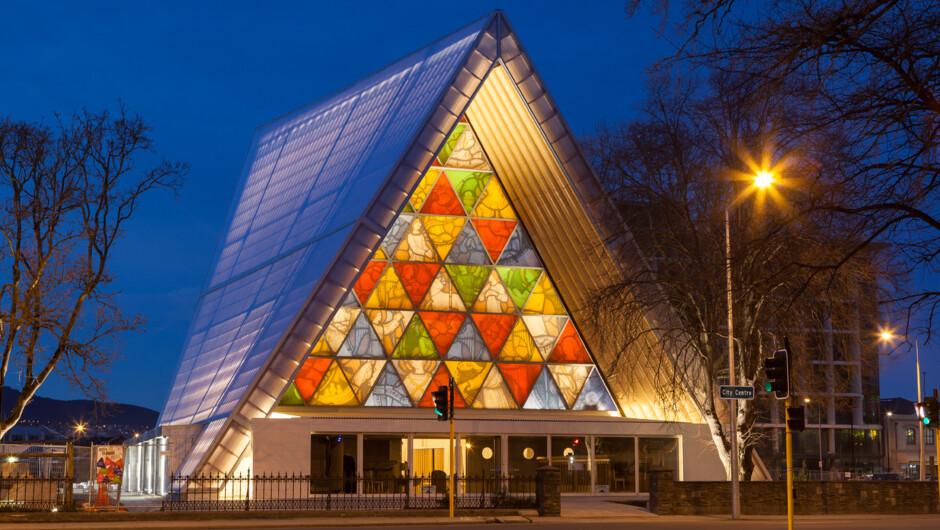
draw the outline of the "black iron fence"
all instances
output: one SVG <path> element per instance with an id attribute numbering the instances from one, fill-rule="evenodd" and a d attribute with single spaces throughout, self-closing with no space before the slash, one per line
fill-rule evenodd
<path id="1" fill-rule="evenodd" d="M 447 509 L 449 501 L 449 482 L 445 474 L 436 473 L 429 476 L 376 478 L 359 476 L 339 477 L 319 477 L 295 475 L 250 475 L 172 476 L 170 482 L 170 489 L 163 502 L 163 511 L 269 511 L 292 510 L 389 510 L 412 509 Z M 456 509 L 532 508 L 536 506 L 536 480 L 534 476 L 499 477 L 495 476 L 474 477 L 456 476 L 454 482 Z"/>

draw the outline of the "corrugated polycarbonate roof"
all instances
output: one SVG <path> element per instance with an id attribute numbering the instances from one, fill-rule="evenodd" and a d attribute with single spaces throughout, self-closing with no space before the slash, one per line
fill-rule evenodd
<path id="1" fill-rule="evenodd" d="M 187 424 L 211 421 L 231 413 L 337 253 L 352 228 L 425 122 L 471 51 L 488 20 L 487 16 L 334 94 L 259 128 L 253 140 L 233 207 L 200 298 L 159 424 Z"/>

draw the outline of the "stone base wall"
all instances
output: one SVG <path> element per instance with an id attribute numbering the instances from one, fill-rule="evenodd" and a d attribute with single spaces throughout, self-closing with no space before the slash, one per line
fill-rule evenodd
<path id="1" fill-rule="evenodd" d="M 890 481 L 856 481 L 810 482 L 794 482 L 794 514 L 799 515 L 884 513 L 892 514 L 917 514 L 938 513 L 938 486 L 936 482 Z M 671 470 L 651 472 L 650 489 L 650 511 L 660 515 L 714 515 L 731 513 L 731 482 L 673 482 Z M 772 482 L 741 482 L 739 499 L 741 515 L 787 515 L 786 481 Z"/>

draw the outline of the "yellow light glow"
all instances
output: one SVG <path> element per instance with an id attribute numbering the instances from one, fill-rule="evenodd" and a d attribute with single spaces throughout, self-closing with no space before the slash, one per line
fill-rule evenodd
<path id="1" fill-rule="evenodd" d="M 76 430 L 80 432 L 83 432 L 85 427 L 84 424 L 79 424 L 76 426 Z"/>
<path id="2" fill-rule="evenodd" d="M 893 334 L 889 331 L 882 331 L 880 334 L 881 339 L 884 340 L 890 340 L 893 338 Z"/>
<path id="3" fill-rule="evenodd" d="M 472 448 L 471 443 L 467 442 L 465 445 L 466 449 L 470 449 Z"/>
<path id="4" fill-rule="evenodd" d="M 760 188 L 766 188 L 772 185 L 775 181 L 774 174 L 768 171 L 762 170 L 757 173 L 754 178 L 754 185 Z"/>
<path id="5" fill-rule="evenodd" d="M 804 398 L 804 402 L 806 403 L 810 403 L 811 401 L 811 399 L 807 397 L 808 398 Z"/>

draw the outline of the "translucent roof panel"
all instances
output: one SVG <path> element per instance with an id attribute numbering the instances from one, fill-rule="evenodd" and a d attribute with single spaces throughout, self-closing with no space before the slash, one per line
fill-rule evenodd
<path id="1" fill-rule="evenodd" d="M 470 52 L 489 19 L 485 17 L 343 89 L 259 128 L 252 142 L 230 213 L 202 292 L 160 420 L 160 425 L 202 423 L 230 414 L 307 299 L 352 228 L 431 113 Z"/>

